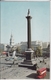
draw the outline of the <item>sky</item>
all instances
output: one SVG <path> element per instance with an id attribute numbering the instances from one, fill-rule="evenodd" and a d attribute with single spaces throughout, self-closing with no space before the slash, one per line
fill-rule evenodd
<path id="1" fill-rule="evenodd" d="M 24 0 L 0 0 L 3 1 L 26 1 Z M 48 0 L 31 0 L 34 1 L 50 1 Z M 25 0 L 28 1 L 32 1 L 30 0 Z"/>
<path id="2" fill-rule="evenodd" d="M 30 10 L 30 15 L 32 16 L 31 23 L 31 40 L 33 41 L 37 41 L 37 40 L 45 42 L 49 42 L 50 40 L 50 3 L 51 2 L 47 1 L 42 2 L 44 1 L 39 2 L 41 1 L 36 2 L 34 1 L 30 2 L 30 1 L 25 2 L 21 1 L 23 2 L 19 1 L 21 2 L 0 2 L 1 6 L 1 43 L 9 43 L 10 37 L 12 32 L 13 38 L 15 43 L 19 43 L 22 42 L 27 41 L 27 22 L 26 18 L 28 10 L 29 8 Z"/>

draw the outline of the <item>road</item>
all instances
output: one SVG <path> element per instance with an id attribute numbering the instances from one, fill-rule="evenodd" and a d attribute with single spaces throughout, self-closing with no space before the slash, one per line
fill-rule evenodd
<path id="1" fill-rule="evenodd" d="M 18 63 L 22 61 L 21 60 L 19 61 L 15 61 L 17 62 L 13 65 L 12 63 L 14 62 L 10 61 L 6 61 L 5 59 L 6 57 L 5 56 L 1 57 L 0 55 L 0 78 L 3 79 L 35 79 L 35 76 L 37 72 L 36 70 L 32 70 L 32 69 L 25 67 L 20 67 L 19 68 Z M 46 59 L 45 60 L 46 64 L 42 62 L 41 63 L 39 62 L 38 64 L 39 68 L 44 67 L 50 67 L 50 59 L 48 58 Z M 45 79 L 49 79 L 50 77 L 50 72 L 48 70 L 45 78 Z M 42 59 L 40 58 L 36 58 L 40 60 Z"/>

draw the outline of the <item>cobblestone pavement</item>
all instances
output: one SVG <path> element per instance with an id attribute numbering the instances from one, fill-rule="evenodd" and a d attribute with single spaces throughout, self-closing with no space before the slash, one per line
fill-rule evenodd
<path id="1" fill-rule="evenodd" d="M 0 78 L 3 79 L 35 79 L 35 74 L 38 73 L 34 70 L 30 69 L 26 67 L 20 67 L 18 66 L 18 62 L 17 60 L 16 64 L 14 64 L 13 66 L 12 61 L 7 61 L 6 62 L 5 57 L 0 57 Z M 40 63 L 39 61 L 38 64 L 39 68 L 44 67 L 50 67 L 50 62 L 49 64 L 50 59 L 48 58 L 46 59 L 45 60 L 46 64 L 42 62 Z M 49 79 L 50 77 L 50 72 L 48 70 L 45 78 L 45 79 Z M 40 60 L 43 58 L 38 58 Z M 21 60 L 20 61 L 21 63 Z"/>

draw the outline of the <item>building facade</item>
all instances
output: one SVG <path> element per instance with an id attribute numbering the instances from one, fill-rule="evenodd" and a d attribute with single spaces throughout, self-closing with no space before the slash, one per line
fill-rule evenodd
<path id="1" fill-rule="evenodd" d="M 48 47 L 49 42 L 36 41 L 32 41 L 31 44 L 31 48 L 34 50 L 38 49 L 36 48 L 40 46 L 42 50 L 43 50 L 43 49 Z M 20 46 L 21 52 L 25 52 L 27 49 L 27 42 L 21 42 L 19 46 L 18 44 L 19 48 Z"/>
<path id="2" fill-rule="evenodd" d="M 6 45 L 8 44 L 1 44 L 0 42 L 0 53 L 2 51 L 6 51 L 7 50 Z"/>

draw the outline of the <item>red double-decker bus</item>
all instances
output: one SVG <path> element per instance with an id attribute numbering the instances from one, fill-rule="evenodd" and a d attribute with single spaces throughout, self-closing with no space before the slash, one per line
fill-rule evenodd
<path id="1" fill-rule="evenodd" d="M 46 71 L 47 73 L 46 68 L 40 68 L 42 69 L 37 70 L 37 78 L 39 78 L 40 79 L 45 77 L 46 75 Z"/>

